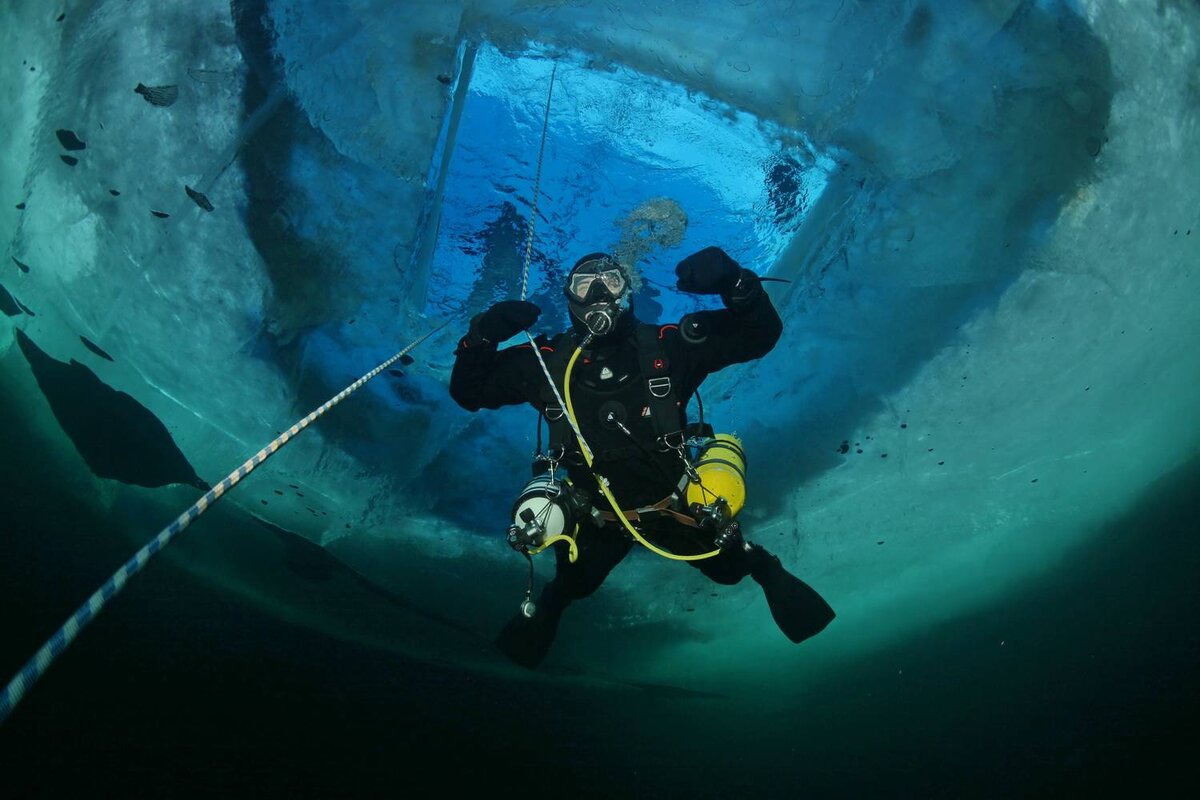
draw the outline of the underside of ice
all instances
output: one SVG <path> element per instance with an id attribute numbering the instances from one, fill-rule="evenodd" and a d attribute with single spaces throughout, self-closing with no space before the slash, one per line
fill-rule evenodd
<path id="1" fill-rule="evenodd" d="M 992 0 L 965 3 L 724 3 L 316 2 L 140 4 L 101 0 L 58 21 L 38 3 L 9 4 L 0 41 L 26 61 L 4 66 L 0 222 L 9 257 L 0 268 L 0 369 L 64 453 L 79 449 L 47 409 L 15 330 L 60 365 L 76 361 L 164 424 L 146 453 L 176 447 L 203 481 L 214 485 L 261 447 L 408 343 L 445 323 L 412 357 L 335 406 L 221 501 L 316 546 L 381 588 L 408 597 L 416 621 L 386 643 L 422 658 L 466 657 L 470 647 L 421 627 L 446 623 L 489 635 L 520 601 L 527 566 L 502 540 L 536 442 L 531 409 L 466 414 L 445 392 L 454 348 L 472 314 L 521 292 L 523 274 L 549 325 L 565 323 L 558 281 L 578 255 L 613 246 L 646 208 L 680 208 L 688 221 L 680 242 L 642 250 L 639 313 L 667 322 L 704 303 L 674 290 L 672 266 L 689 251 L 717 243 L 761 275 L 786 324 L 783 340 L 767 358 L 714 375 L 701 389 L 706 419 L 745 438 L 750 496 L 744 526 L 838 609 L 837 623 L 801 650 L 782 640 L 753 586 L 714 591 L 698 574 L 639 550 L 564 628 L 562 659 L 698 689 L 757 679 L 791 660 L 815 670 L 995 599 L 1063 558 L 1200 445 L 1200 320 L 1194 301 L 1200 240 L 1200 11 L 1194 4 Z M 197 494 L 185 485 L 158 489 L 96 473 L 98 503 L 165 523 Z M 289 593 L 277 594 L 214 559 L 193 567 L 295 619 L 353 636 Z M 678 669 L 703 654 L 703 673 Z"/>

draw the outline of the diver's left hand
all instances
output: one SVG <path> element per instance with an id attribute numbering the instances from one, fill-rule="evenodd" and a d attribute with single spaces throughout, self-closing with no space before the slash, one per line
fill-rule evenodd
<path id="1" fill-rule="evenodd" d="M 741 272 L 741 266 L 719 247 L 710 246 L 687 257 L 678 263 L 675 269 L 678 289 L 685 292 L 700 294 L 723 294 L 732 290 L 738 279 Z"/>

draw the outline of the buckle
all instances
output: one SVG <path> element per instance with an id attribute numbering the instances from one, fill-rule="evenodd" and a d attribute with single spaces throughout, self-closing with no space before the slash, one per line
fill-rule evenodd
<path id="1" fill-rule="evenodd" d="M 657 398 L 664 398 L 668 396 L 671 390 L 671 382 L 670 377 L 663 376 L 648 379 L 648 386 L 652 395 Z"/>

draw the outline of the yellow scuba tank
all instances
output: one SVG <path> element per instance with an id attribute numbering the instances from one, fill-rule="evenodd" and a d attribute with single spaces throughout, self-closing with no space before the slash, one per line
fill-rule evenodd
<path id="1" fill-rule="evenodd" d="M 724 498 L 729 508 L 728 515 L 731 519 L 744 507 L 746 498 L 745 465 L 746 460 L 740 439 L 733 434 L 718 434 L 702 443 L 694 463 L 694 468 L 699 477 L 699 481 L 689 481 L 686 492 L 686 501 L 689 507 L 695 504 L 705 506 L 713 504 L 717 497 Z"/>

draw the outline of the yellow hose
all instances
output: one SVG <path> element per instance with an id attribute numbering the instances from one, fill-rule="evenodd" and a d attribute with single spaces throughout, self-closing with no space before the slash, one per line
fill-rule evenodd
<path id="1" fill-rule="evenodd" d="M 537 555 L 557 542 L 562 541 L 567 541 L 569 548 L 569 559 L 570 563 L 575 563 L 579 555 L 578 547 L 573 537 L 563 534 L 548 538 L 539 548 L 529 550 L 529 555 Z M 576 533 L 579 527 L 576 526 Z"/>
<path id="2" fill-rule="evenodd" d="M 636 540 L 652 551 L 666 558 L 684 561 L 693 561 L 706 559 L 719 555 L 721 551 L 716 549 L 708 553 L 689 556 L 675 554 L 657 547 L 645 539 L 628 520 L 623 513 L 617 501 L 602 478 L 593 471 L 601 491 L 609 502 L 617 517 Z M 571 420 L 573 429 L 578 430 L 577 420 L 574 414 L 570 388 L 570 380 L 575 363 L 582 351 L 582 347 L 578 347 L 569 361 L 564 378 L 564 395 L 567 413 Z M 577 433 L 581 448 L 590 469 L 594 465 L 590 449 Z"/>

